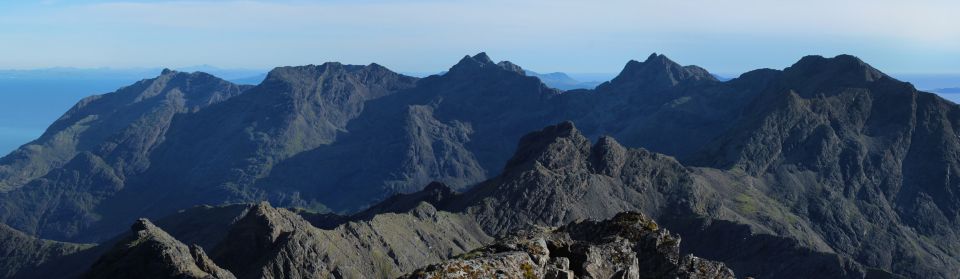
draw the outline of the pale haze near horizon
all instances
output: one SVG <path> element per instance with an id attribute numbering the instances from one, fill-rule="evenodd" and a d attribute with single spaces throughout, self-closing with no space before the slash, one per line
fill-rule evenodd
<path id="1" fill-rule="evenodd" d="M 628 59 L 642 59 L 652 52 L 664 53 L 680 63 L 700 65 L 715 73 L 739 73 L 758 68 L 785 68 L 806 54 L 832 56 L 845 53 L 858 56 L 887 73 L 960 73 L 960 1 L 770 1 L 748 0 L 722 1 L 693 0 L 684 1 L 432 1 L 47 1 L 0 4 L 0 69 L 26 69 L 56 67 L 78 67 L 82 68 L 181 67 L 204 64 L 221 67 L 268 69 L 276 66 L 312 64 L 335 61 L 353 64 L 379 63 L 396 71 L 427 73 L 446 69 L 464 55 L 485 51 L 498 60 L 509 60 L 532 70 L 583 73 L 616 73 Z"/>

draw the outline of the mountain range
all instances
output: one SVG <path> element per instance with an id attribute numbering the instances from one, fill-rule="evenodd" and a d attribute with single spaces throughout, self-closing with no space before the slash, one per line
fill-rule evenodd
<path id="1" fill-rule="evenodd" d="M 551 87 L 562 90 L 583 89 L 592 89 L 603 82 L 591 81 L 583 82 L 575 79 L 564 73 L 560 72 L 556 72 L 541 74 L 533 71 L 525 70 L 525 74 L 536 77 L 541 80 L 541 82 Z"/>
<path id="2" fill-rule="evenodd" d="M 164 70 L 160 76 L 81 101 L 50 126 L 42 136 L 0 159 L 0 222 L 9 226 L 0 239 L 31 239 L 0 244 L 38 247 L 36 255 L 5 258 L 0 265 L 12 267 L 8 275 L 42 279 L 49 264 L 71 269 L 70 274 L 95 278 L 121 278 L 140 270 L 154 270 L 157 278 L 274 278 L 427 276 L 454 266 L 528 272 L 536 277 L 568 275 L 589 278 L 619 274 L 632 278 L 728 278 L 734 275 L 761 278 L 892 278 L 948 278 L 960 272 L 960 184 L 959 106 L 891 77 L 853 56 L 807 56 L 784 70 L 760 69 L 723 82 L 703 68 L 678 64 L 658 53 L 642 61 L 629 61 L 618 76 L 591 89 L 558 90 L 509 61 L 495 62 L 482 53 L 464 57 L 444 74 L 418 78 L 397 74 L 380 65 L 344 65 L 339 63 L 275 68 L 257 86 L 237 85 L 208 74 Z M 624 261 L 600 261 L 616 251 Z M 551 252 L 545 254 L 530 245 L 541 243 Z M 163 266 L 139 266 L 146 260 Z"/>

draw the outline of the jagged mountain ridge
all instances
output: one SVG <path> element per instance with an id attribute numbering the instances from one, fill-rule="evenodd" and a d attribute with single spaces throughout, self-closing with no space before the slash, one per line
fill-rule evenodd
<path id="1" fill-rule="evenodd" d="M 700 68 L 680 66 L 660 55 L 628 63 L 621 76 L 593 90 L 574 90 L 561 93 L 521 74 L 516 64 L 494 63 L 485 54 L 465 58 L 447 74 L 413 81 L 416 85 L 364 103 L 365 109 L 345 124 L 336 141 L 327 144 L 299 141 L 294 135 L 278 141 L 277 152 L 264 152 L 272 137 L 283 138 L 283 133 L 255 133 L 260 137 L 223 137 L 237 142 L 200 145 L 206 147 L 239 146 L 230 166 L 215 163 L 210 180 L 180 185 L 174 181 L 157 182 L 144 175 L 115 175 L 103 167 L 97 185 L 123 185 L 138 191 L 123 191 L 94 207 L 47 208 L 40 206 L 5 211 L 28 216 L 48 216 L 65 223 L 6 219 L 7 223 L 26 231 L 39 231 L 45 236 L 102 239 L 116 232 L 120 220 L 140 216 L 162 216 L 190 203 L 269 199 L 281 204 L 317 208 L 358 209 L 396 191 L 411 192 L 433 180 L 446 182 L 458 189 L 497 174 L 512 153 L 515 141 L 526 132 L 562 120 L 572 119 L 590 139 L 608 133 L 630 147 L 640 147 L 678 157 L 686 165 L 704 167 L 701 182 L 737 181 L 743 220 L 761 218 L 750 208 L 762 203 L 776 205 L 774 219 L 793 215 L 811 226 L 815 237 L 800 240 L 816 248 L 826 246 L 875 266 L 909 274 L 915 265 L 930 266 L 927 270 L 947 270 L 955 260 L 954 249 L 939 249 L 933 242 L 956 243 L 956 232 L 952 171 L 956 116 L 955 105 L 887 77 L 853 57 L 807 57 L 785 71 L 757 70 L 727 82 L 720 82 Z M 5 208 L 20 208 L 27 204 L 52 204 L 46 196 L 81 183 L 70 180 L 61 180 L 4 194 Z M 190 155 L 190 160 L 150 164 L 192 169 L 203 177 L 204 168 L 191 168 L 207 161 Z M 228 125 L 202 125 L 193 129 L 228 136 L 239 128 Z M 793 235 L 794 228 L 776 228 L 776 222 L 752 220 L 780 234 Z M 94 156 L 79 156 L 78 166 L 101 166 Z M 150 168 L 146 172 L 169 180 L 172 173 Z M 169 195 L 170 187 L 183 187 L 182 196 Z M 57 172 L 60 178 L 89 170 Z M 100 189 L 79 187 L 80 196 Z M 123 210 L 132 210 L 127 216 L 108 216 Z M 881 248 L 892 242 L 901 249 Z M 869 232 L 870 236 L 858 236 L 855 232 Z M 347 158 L 360 160 L 341 165 Z M 391 144 L 377 145 L 386 138 Z M 717 168 L 734 172 L 712 172 Z M 830 202 L 817 199 L 823 194 Z M 167 149 L 174 158 L 178 152 Z"/>
<path id="2" fill-rule="evenodd" d="M 478 185 L 469 191 L 444 203 L 475 217 L 491 234 L 497 235 L 524 229 L 532 225 L 558 226 L 581 219 L 606 219 L 626 211 L 638 211 L 649 215 L 666 227 L 697 244 L 683 250 L 695 254 L 716 256 L 740 274 L 757 278 L 818 277 L 864 278 L 869 270 L 844 256 L 838 255 L 814 233 L 808 224 L 790 224 L 790 218 L 796 218 L 775 205 L 764 206 L 758 216 L 743 217 L 737 200 L 723 195 L 735 196 L 745 190 L 728 190 L 717 184 L 703 183 L 708 178 L 693 168 L 687 168 L 671 157 L 641 149 L 627 149 L 610 137 L 603 137 L 592 145 L 570 121 L 525 135 L 516 152 L 501 175 Z M 745 247 L 780 247 L 757 254 Z M 818 270 L 819 274 L 796 274 L 797 269 Z"/>
<path id="3" fill-rule="evenodd" d="M 90 271 L 83 275 L 83 278 L 195 278 L 236 279 L 233 274 L 213 264 L 202 248 L 196 245 L 189 247 L 174 238 L 146 219 L 141 219 L 132 225 L 130 235 L 118 243 L 90 267 Z"/>
<path id="4" fill-rule="evenodd" d="M 520 231 L 568 224 L 569 220 L 615 218 L 612 229 L 569 230 L 576 241 L 561 245 L 573 253 L 567 260 L 573 264 L 558 270 L 581 276 L 620 272 L 651 274 L 651 268 L 661 275 L 688 272 L 697 273 L 693 267 L 723 276 L 723 267 L 691 257 L 679 258 L 679 238 L 656 228 L 656 223 L 641 215 L 620 215 L 620 211 L 633 209 L 651 212 L 669 223 L 700 226 L 695 216 L 706 218 L 723 218 L 721 205 L 702 205 L 717 201 L 696 198 L 711 193 L 697 190 L 691 179 L 676 179 L 687 173 L 671 158 L 639 150 L 627 150 L 608 137 L 593 146 L 568 122 L 526 136 L 503 174 L 482 184 L 475 190 L 458 195 L 442 184 L 434 183 L 421 192 L 395 196 L 363 212 L 341 219 L 327 229 L 317 229 L 303 217 L 286 210 L 273 208 L 264 203 L 251 206 L 202 207 L 188 210 L 157 222 L 178 239 L 199 244 L 211 251 L 212 264 L 224 267 L 241 278 L 308 277 L 326 274 L 334 276 L 362 275 L 366 277 L 403 274 L 428 264 L 458 255 L 492 242 L 488 235 L 514 235 Z M 864 268 L 830 254 L 790 245 L 789 239 L 770 235 L 750 227 L 727 222 L 748 234 L 730 233 L 730 229 L 712 225 L 709 234 L 688 230 L 701 243 L 737 243 L 744 246 L 779 247 L 776 251 L 737 253 L 725 256 L 748 275 L 764 278 L 801 278 L 815 273 L 793 273 L 797 269 L 818 270 L 817 276 L 840 278 L 865 278 Z M 596 237 L 606 231 L 643 243 L 647 231 L 657 232 L 656 249 L 642 245 L 634 257 L 641 262 L 636 266 L 627 261 L 608 264 L 581 258 L 580 253 L 602 257 L 611 253 L 629 258 L 618 242 L 595 238 L 586 243 L 584 237 Z M 114 266 L 126 259 L 112 256 L 108 251 L 92 269 L 98 273 L 98 266 Z M 529 207 L 526 203 L 553 205 L 568 212 Z M 411 235 L 426 242 L 427 247 L 408 246 Z M 605 196 L 610 199 L 608 203 L 595 203 L 587 196 Z M 540 276 L 555 271 L 538 262 Z M 658 260 L 648 254 L 655 249 L 667 258 Z M 649 176 L 650 181 L 629 180 L 624 177 Z M 502 216 L 490 219 L 491 204 Z M 558 187 L 574 190 L 542 195 Z M 583 179 L 596 181 L 595 187 L 584 187 Z M 624 225 L 644 227 L 641 232 L 625 229 Z M 534 195 L 519 195 L 506 189 L 528 191 Z M 658 185 L 651 182 L 665 179 L 677 182 Z M 789 264 L 765 260 L 772 255 Z M 494 254 L 487 254 L 494 262 L 505 260 Z M 710 211 L 686 216 L 696 208 Z M 551 243 L 567 242 L 551 235 Z M 591 227 L 601 224 L 571 221 Z M 630 195 L 608 195 L 617 192 L 634 192 Z M 420 254 L 427 251 L 437 253 L 425 258 Z M 554 183 L 541 177 L 559 177 Z M 580 197 L 560 196 L 566 192 Z M 471 259 L 478 252 L 465 254 Z M 495 244 L 491 249 L 498 250 L 501 244 Z M 462 265 L 455 260 L 449 264 Z"/>
<path id="5" fill-rule="evenodd" d="M 147 220 L 136 221 L 130 232 L 121 235 L 116 243 L 108 243 L 96 248 L 93 253 L 67 260 L 68 265 L 60 265 L 60 275 L 79 274 L 88 278 L 125 278 L 138 273 L 159 278 L 309 278 L 393 278 L 418 268 L 472 250 L 492 240 L 467 216 L 437 210 L 426 202 L 403 212 L 378 214 L 366 220 L 343 222 L 330 229 L 318 229 L 296 213 L 263 203 L 254 205 L 239 205 L 195 208 L 166 218 L 155 225 Z M 18 278 L 43 278 L 51 274 L 27 270 Z M 192 224 L 192 230 L 182 230 L 184 224 Z M 206 222 L 194 223 L 198 219 Z"/>

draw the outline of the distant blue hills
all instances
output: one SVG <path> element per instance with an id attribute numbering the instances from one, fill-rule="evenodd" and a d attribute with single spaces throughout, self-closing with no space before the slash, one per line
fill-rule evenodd
<path id="1" fill-rule="evenodd" d="M 609 78 L 600 80 L 584 81 L 578 80 L 563 72 L 557 72 L 541 74 L 533 71 L 525 70 L 525 73 L 529 76 L 533 76 L 537 77 L 545 84 L 551 87 L 563 90 L 584 89 L 592 89 L 603 82 L 613 77 L 616 74 L 611 74 Z"/>

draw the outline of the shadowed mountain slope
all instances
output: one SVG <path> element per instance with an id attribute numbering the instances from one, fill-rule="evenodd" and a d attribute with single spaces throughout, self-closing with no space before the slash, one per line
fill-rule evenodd
<path id="1" fill-rule="evenodd" d="M 238 86 L 204 73 L 183 73 L 166 70 L 157 78 L 144 80 L 112 93 L 89 97 L 81 101 L 57 121 L 38 139 L 0 159 L 0 221 L 27 233 L 51 239 L 88 241 L 96 239 L 80 235 L 90 233 L 91 225 L 112 213 L 98 208 L 103 201 L 113 199 L 116 195 L 130 185 L 129 181 L 138 177 L 155 163 L 164 163 L 149 159 L 152 152 L 169 138 L 168 132 L 176 116 L 200 112 L 213 104 L 227 100 L 242 93 L 248 87 Z M 119 232 L 111 229 L 109 235 Z"/>
<path id="2" fill-rule="evenodd" d="M 82 250 L 90 248 L 93 245 L 85 245 L 43 240 L 28 235 L 0 223 L 0 272 L 0 278 L 9 278 L 14 275 L 20 270 L 25 270 L 32 269 L 42 264 L 62 256 L 72 254 Z"/>

